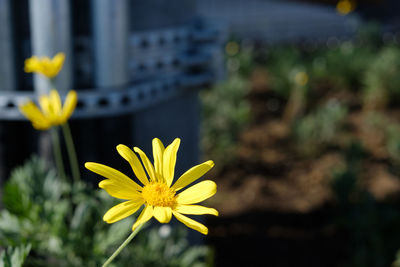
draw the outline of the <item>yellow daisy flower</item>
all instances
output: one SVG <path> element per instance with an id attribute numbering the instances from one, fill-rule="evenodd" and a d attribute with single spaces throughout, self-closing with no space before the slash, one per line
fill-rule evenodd
<path id="1" fill-rule="evenodd" d="M 180 139 L 176 138 L 166 149 L 158 138 L 154 138 L 152 143 L 153 147 L 154 167 L 143 151 L 134 146 L 134 151 L 140 155 L 143 166 L 136 155 L 131 149 L 124 145 L 117 145 L 117 151 L 122 157 L 129 162 L 135 175 L 143 185 L 142 186 L 135 182 L 124 174 L 112 168 L 98 163 L 88 162 L 85 165 L 86 168 L 106 178 L 99 183 L 99 187 L 107 191 L 107 193 L 116 198 L 127 200 L 113 207 L 106 212 L 103 218 L 107 223 L 113 223 L 125 218 L 133 214 L 144 204 L 144 208 L 136 221 L 132 227 L 132 232 L 140 225 L 151 219 L 153 216 L 161 223 L 168 223 L 174 215 L 177 219 L 188 227 L 196 230 L 203 234 L 208 234 L 208 228 L 202 224 L 182 214 L 198 215 L 207 214 L 218 216 L 218 211 L 212 208 L 209 208 L 195 204 L 209 198 L 215 194 L 217 189 L 215 182 L 207 180 L 198 183 L 184 190 L 184 188 L 202 176 L 211 169 L 214 165 L 213 161 L 208 161 L 193 167 L 187 171 L 173 184 L 175 166 L 177 153 L 180 143 Z M 144 168 L 146 169 L 149 179 L 147 178 Z"/>
<path id="2" fill-rule="evenodd" d="M 47 57 L 37 58 L 39 57 L 33 56 L 25 60 L 25 65 L 24 69 L 26 73 L 34 72 L 39 73 L 47 77 L 48 78 L 53 78 L 58 75 L 58 74 L 62 68 L 65 58 L 65 54 L 63 53 L 58 53 L 51 59 Z"/>
<path id="3" fill-rule="evenodd" d="M 49 95 L 42 95 L 39 99 L 40 110 L 33 101 L 29 101 L 19 107 L 21 113 L 31 121 L 34 128 L 38 130 L 46 130 L 54 126 L 61 125 L 67 122 L 74 110 L 76 106 L 77 102 L 77 95 L 76 91 L 72 90 L 68 93 L 63 106 L 61 100 L 60 96 L 55 89 L 51 90 Z"/>

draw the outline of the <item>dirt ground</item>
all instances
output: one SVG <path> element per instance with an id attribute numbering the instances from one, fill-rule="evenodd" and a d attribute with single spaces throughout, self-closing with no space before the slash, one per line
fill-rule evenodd
<path id="1" fill-rule="evenodd" d="M 252 80 L 253 86 L 248 97 L 252 106 L 253 120 L 251 124 L 240 136 L 237 151 L 237 159 L 233 164 L 214 174 L 218 187 L 218 192 L 208 203 L 220 211 L 220 217 L 206 219 L 210 229 L 208 243 L 215 248 L 216 266 L 340 266 L 347 253 L 341 243 L 347 242 L 346 233 L 336 231 L 332 219 L 337 211 L 331 185 L 332 174 L 337 170 L 343 168 L 345 159 L 341 150 L 341 142 L 334 149 L 326 149 L 316 157 L 309 158 L 296 152 L 287 123 L 282 119 L 285 102 L 269 90 L 266 75 L 253 75 Z M 346 127 L 351 138 L 359 140 L 368 152 L 369 157 L 365 159 L 361 173 L 362 185 L 378 200 L 383 200 L 400 192 L 400 180 L 389 170 L 388 155 L 384 148 L 382 134 L 366 126 L 365 115 L 354 95 L 340 92 L 334 94 L 322 95 L 321 99 L 334 98 L 344 102 L 351 107 L 346 120 Z M 394 114 L 393 118 L 400 118 Z M 344 136 L 343 140 L 349 139 Z"/>

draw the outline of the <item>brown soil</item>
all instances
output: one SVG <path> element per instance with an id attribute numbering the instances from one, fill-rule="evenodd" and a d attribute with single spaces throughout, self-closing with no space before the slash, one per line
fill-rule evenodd
<path id="1" fill-rule="evenodd" d="M 209 203 L 220 211 L 219 218 L 209 218 L 210 233 L 208 239 L 209 244 L 216 248 L 216 266 L 340 266 L 346 257 L 347 253 L 341 243 L 347 240 L 346 234 L 336 231 L 332 218 L 336 211 L 334 195 L 331 188 L 331 179 L 334 172 L 343 168 L 345 164 L 344 156 L 341 152 L 350 140 L 358 140 L 367 151 L 368 156 L 361 172 L 361 185 L 374 195 L 376 199 L 382 201 L 400 192 L 400 180 L 389 171 L 388 154 L 383 144 L 384 140 L 383 133 L 376 127 L 368 126 L 366 113 L 361 110 L 360 105 L 351 111 L 346 120 L 346 131 L 333 146 L 311 156 L 306 156 L 298 151 L 290 134 L 289 126 L 281 119 L 286 102 L 268 89 L 268 81 L 265 72 L 259 70 L 252 75 L 253 87 L 249 97 L 253 110 L 253 123 L 240 135 L 237 151 L 237 160 L 219 173 L 215 173 L 213 177 L 217 177 L 218 193 Z M 321 98 L 335 98 L 341 101 L 354 104 L 355 95 L 339 92 Z"/>

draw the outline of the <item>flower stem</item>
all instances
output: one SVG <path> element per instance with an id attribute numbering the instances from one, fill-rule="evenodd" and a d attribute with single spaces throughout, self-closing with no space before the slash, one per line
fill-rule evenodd
<path id="1" fill-rule="evenodd" d="M 129 243 L 136 235 L 140 230 L 143 226 L 143 224 L 142 224 L 138 226 L 128 237 L 119 247 L 107 260 L 102 266 L 103 267 L 105 267 L 109 265 L 114 259 Z"/>
<path id="2" fill-rule="evenodd" d="M 67 149 L 73 177 L 74 181 L 76 182 L 80 181 L 80 174 L 77 156 L 70 128 L 68 122 L 65 122 L 62 126 L 64 136 Z"/>
<path id="3" fill-rule="evenodd" d="M 63 161 L 62 157 L 61 150 L 57 128 L 52 127 L 54 128 L 51 129 L 52 143 L 53 151 L 56 164 L 59 174 L 64 180 L 65 178 L 65 173 Z"/>

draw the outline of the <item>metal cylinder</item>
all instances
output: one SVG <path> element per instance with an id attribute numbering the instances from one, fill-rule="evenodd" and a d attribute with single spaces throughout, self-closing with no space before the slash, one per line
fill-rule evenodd
<path id="1" fill-rule="evenodd" d="M 15 82 L 15 77 L 14 56 L 12 34 L 11 30 L 12 26 L 10 0 L 0 0 L 0 59 L 0 91 L 11 91 L 16 89 Z"/>
<path id="2" fill-rule="evenodd" d="M 62 70 L 55 79 L 55 86 L 61 93 L 71 89 L 72 85 L 72 53 L 71 44 L 72 46 L 70 23 L 71 25 L 69 0 L 29 0 L 31 36 L 32 50 L 33 55 L 42 56 L 53 57 L 56 53 L 61 52 L 65 53 L 66 59 Z M 39 75 L 34 75 L 34 84 L 35 92 L 39 94 L 47 93 L 51 88 L 51 84 L 48 79 Z"/>
<path id="3" fill-rule="evenodd" d="M 94 64 L 95 85 L 99 88 L 103 88 L 116 87 L 126 85 L 129 81 L 127 68 L 128 64 L 128 22 L 127 18 L 128 4 L 127 0 L 92 0 L 93 32 Z"/>

